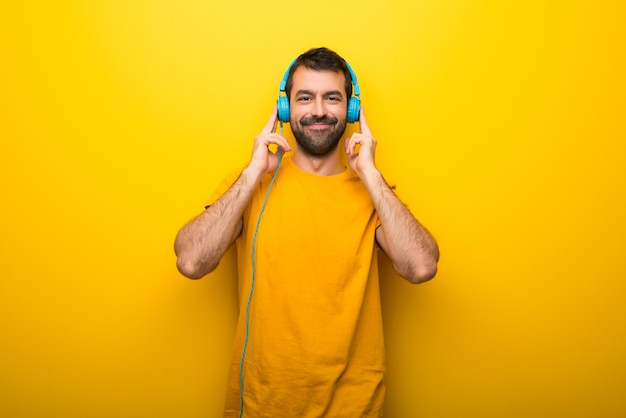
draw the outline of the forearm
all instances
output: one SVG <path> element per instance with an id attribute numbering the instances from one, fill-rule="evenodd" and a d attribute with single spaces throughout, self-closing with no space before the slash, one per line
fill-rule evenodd
<path id="1" fill-rule="evenodd" d="M 397 272 L 411 282 L 418 283 L 431 279 L 436 274 L 439 255 L 437 243 L 430 233 L 424 228 L 392 190 L 377 169 L 373 169 L 363 174 L 362 178 L 371 196 L 374 205 L 381 222 L 381 226 L 377 232 L 377 239 L 381 247 L 390 258 Z"/>
<path id="2" fill-rule="evenodd" d="M 253 173 L 248 169 L 244 169 L 233 185 L 212 205 L 182 228 L 177 235 L 175 242 L 175 252 L 177 256 L 177 267 L 182 274 L 193 279 L 199 279 L 214 270 L 222 257 L 241 232 L 242 226 L 242 215 L 254 189 L 260 181 L 261 176 Z"/>

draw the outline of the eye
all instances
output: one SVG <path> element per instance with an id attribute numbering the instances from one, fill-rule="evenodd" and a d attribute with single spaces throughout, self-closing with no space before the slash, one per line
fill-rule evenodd
<path id="1" fill-rule="evenodd" d="M 307 102 L 311 100 L 312 99 L 308 96 L 300 96 L 298 99 L 299 102 Z"/>
<path id="2" fill-rule="evenodd" d="M 341 100 L 342 99 L 338 96 L 329 96 L 328 99 L 330 101 L 336 102 Z"/>

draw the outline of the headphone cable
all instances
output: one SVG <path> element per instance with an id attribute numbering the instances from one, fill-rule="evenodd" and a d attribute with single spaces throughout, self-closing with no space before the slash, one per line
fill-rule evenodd
<path id="1" fill-rule="evenodd" d="M 244 403 L 243 368 L 249 335 L 249 313 L 255 284 L 256 272 L 256 265 L 255 258 L 257 237 L 262 216 L 266 207 L 270 192 L 278 174 L 281 164 L 283 152 L 280 146 L 277 150 L 278 164 L 267 190 L 257 221 L 253 239 L 251 255 L 252 269 L 251 282 L 246 309 L 246 315 L 245 336 L 240 365 L 240 406 L 239 417 L 242 418 Z M 282 136 L 283 129 L 282 122 L 280 122 L 280 131 Z"/>

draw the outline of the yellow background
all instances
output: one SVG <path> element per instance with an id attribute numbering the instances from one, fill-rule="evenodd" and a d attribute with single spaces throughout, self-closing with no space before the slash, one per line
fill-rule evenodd
<path id="1" fill-rule="evenodd" d="M 621 417 L 626 415 L 626 253 L 626 122 L 625 8 L 620 1 L 400 1 L 236 2 L 97 1 L 3 1 L 0 7 L 0 163 L 2 211 L 0 218 L 0 416 L 12 417 L 220 417 L 236 310 L 233 252 L 229 253 L 217 272 L 201 281 L 184 280 L 175 270 L 172 243 L 177 229 L 196 213 L 225 173 L 248 158 L 253 138 L 267 120 L 285 67 L 300 52 L 321 44 L 336 50 L 350 62 L 359 78 L 368 121 L 379 142 L 377 162 L 387 177 L 396 181 L 407 204 L 438 239 L 442 250 L 439 277 L 427 284 L 413 287 L 394 275 L 388 261 L 383 259 L 382 293 L 388 355 L 386 418 L 531 417 Z"/>

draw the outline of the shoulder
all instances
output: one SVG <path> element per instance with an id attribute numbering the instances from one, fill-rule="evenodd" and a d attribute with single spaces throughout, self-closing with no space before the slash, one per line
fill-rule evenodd
<path id="1" fill-rule="evenodd" d="M 207 200 L 204 207 L 210 206 L 218 199 L 236 182 L 240 175 L 244 167 L 240 167 L 230 171 L 222 180 L 216 187 L 213 192 Z"/>

